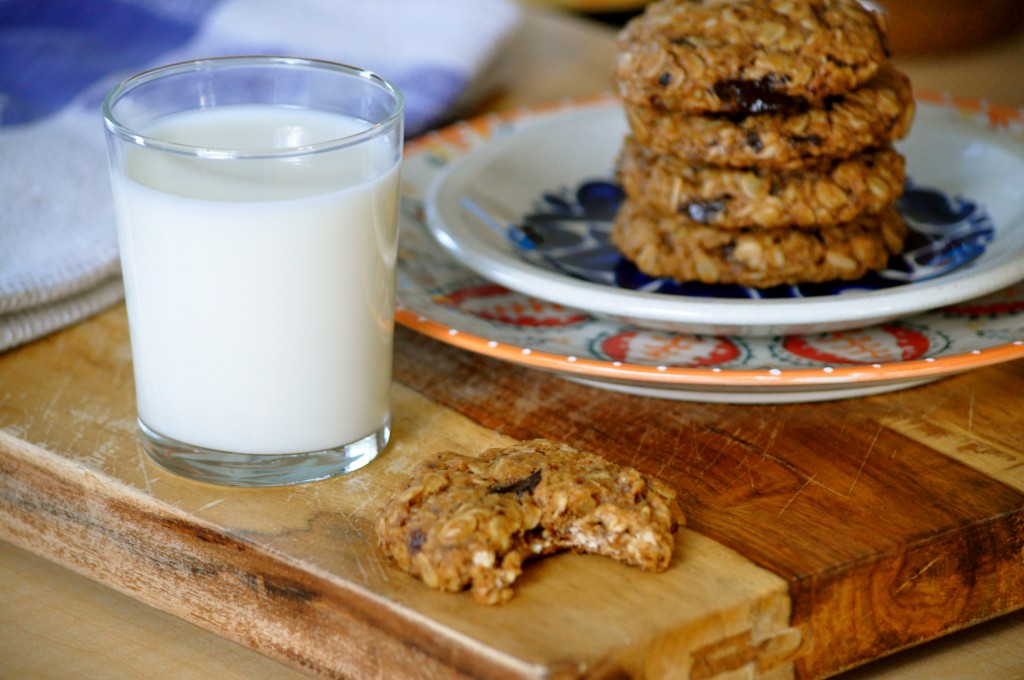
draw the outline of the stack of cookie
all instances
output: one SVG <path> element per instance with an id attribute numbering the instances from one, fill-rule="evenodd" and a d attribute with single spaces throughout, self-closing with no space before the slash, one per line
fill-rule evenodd
<path id="1" fill-rule="evenodd" d="M 855 278 L 885 266 L 889 257 L 902 249 L 907 227 L 894 206 L 905 183 L 904 159 L 891 145 L 909 131 L 914 110 L 909 80 L 888 61 L 884 19 L 855 0 L 659 0 L 623 29 L 614 77 L 623 98 L 630 128 L 619 158 L 619 177 L 627 196 L 613 230 L 612 243 L 643 272 L 651 276 L 758 287 Z"/>

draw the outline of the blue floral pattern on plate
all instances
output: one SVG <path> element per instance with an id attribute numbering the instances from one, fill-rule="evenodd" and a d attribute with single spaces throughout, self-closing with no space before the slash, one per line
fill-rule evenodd
<path id="1" fill-rule="evenodd" d="M 622 188 L 612 180 L 595 179 L 584 182 L 574 189 L 567 187 L 544 193 L 537 201 L 532 212 L 522 217 L 518 224 L 503 225 L 475 205 L 466 206 L 494 228 L 502 230 L 522 258 L 536 266 L 584 280 L 625 289 L 683 296 L 750 299 L 797 298 L 837 295 L 851 291 L 880 290 L 938 277 L 963 267 L 982 255 L 996 233 L 987 209 L 965 197 L 951 197 L 937 189 L 915 185 L 911 180 L 898 204 L 910 228 L 904 251 L 890 259 L 886 269 L 870 273 L 857 281 L 837 281 L 815 284 L 783 285 L 762 289 L 733 285 L 713 285 L 646 276 L 609 243 L 613 219 L 624 197 Z"/>

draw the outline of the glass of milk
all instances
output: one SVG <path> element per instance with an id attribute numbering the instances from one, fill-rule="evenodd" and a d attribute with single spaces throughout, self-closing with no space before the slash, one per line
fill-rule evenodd
<path id="1" fill-rule="evenodd" d="M 390 402 L 400 161 L 402 154 L 404 99 L 394 86 L 373 72 L 334 63 L 286 57 L 232 57 L 175 64 L 136 75 L 112 90 L 103 104 L 132 351 L 139 424 L 143 448 L 156 463 L 173 472 L 204 481 L 242 486 L 273 486 L 311 481 L 358 469 L 373 460 L 386 445 L 390 434 Z"/>

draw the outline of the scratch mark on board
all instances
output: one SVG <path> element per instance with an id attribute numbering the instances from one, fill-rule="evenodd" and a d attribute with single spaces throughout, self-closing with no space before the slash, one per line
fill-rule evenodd
<path id="1" fill-rule="evenodd" d="M 49 402 L 43 410 L 44 416 L 48 416 L 54 409 L 57 402 L 61 397 L 70 383 L 71 377 L 69 374 L 65 374 L 60 382 L 53 391 L 53 395 Z"/>
<path id="2" fill-rule="evenodd" d="M 71 381 L 71 374 L 65 373 L 62 379 L 59 383 L 53 390 L 52 397 L 42 411 L 43 421 L 48 424 L 43 433 L 43 438 L 48 438 L 51 433 L 49 424 L 61 421 L 62 412 L 56 416 L 52 413 L 57 409 L 57 403 L 59 402 Z"/>
<path id="3" fill-rule="evenodd" d="M 745 471 L 749 476 L 749 466 L 747 462 L 749 458 L 749 454 L 744 454 L 744 456 L 737 462 L 735 466 L 738 470 L 733 478 L 723 487 L 726 489 L 732 488 L 743 476 Z"/>
<path id="4" fill-rule="evenodd" d="M 362 529 L 353 521 L 353 517 L 348 513 L 344 512 L 340 512 L 335 516 L 345 521 L 346 527 L 339 527 L 343 536 L 350 535 L 350 544 L 356 544 L 364 542 L 370 539 L 364 533 Z M 363 560 L 363 555 L 359 552 L 354 552 L 355 564 L 359 571 L 363 582 L 369 581 L 369 570 Z"/>
<path id="5" fill-rule="evenodd" d="M 664 478 L 666 469 L 672 469 L 677 459 L 677 453 L 674 449 L 671 454 L 662 464 L 656 472 L 654 476 L 658 478 Z"/>
<path id="6" fill-rule="evenodd" d="M 807 478 L 798 490 L 791 496 L 780 510 L 778 514 L 781 517 L 803 491 L 815 480 L 817 473 Z"/>
<path id="7" fill-rule="evenodd" d="M 764 453 L 766 453 L 773 449 L 779 435 L 781 427 L 780 421 L 774 418 L 771 422 L 771 428 L 768 435 L 768 440 L 762 447 Z"/>
<path id="8" fill-rule="evenodd" d="M 205 504 L 199 508 L 200 511 L 208 509 L 217 505 L 221 503 L 226 499 L 220 498 L 209 502 Z"/>
<path id="9" fill-rule="evenodd" d="M 138 463 L 138 467 L 143 479 L 145 489 L 148 493 L 152 493 L 152 487 L 154 479 L 151 479 L 149 473 L 149 460 L 145 453 L 139 447 L 136 454 L 136 459 Z M 154 480 L 158 481 L 159 477 Z"/>
<path id="10" fill-rule="evenodd" d="M 799 478 L 807 480 L 807 483 L 844 499 L 849 499 L 848 493 L 831 487 L 824 483 L 816 480 L 817 474 L 809 476 L 803 471 L 788 461 L 768 453 L 762 453 L 763 457 L 775 463 Z"/>
<path id="11" fill-rule="evenodd" d="M 862 461 L 846 495 L 848 499 L 852 497 L 853 491 L 860 478 L 868 460 L 879 438 L 883 428 L 884 427 L 880 425 L 874 436 Z"/>
<path id="12" fill-rule="evenodd" d="M 895 591 L 896 594 L 913 585 L 914 581 L 918 580 L 922 576 L 934 565 L 942 558 L 940 557 L 935 557 L 911 576 L 898 587 Z"/>
<path id="13" fill-rule="evenodd" d="M 680 425 L 677 429 L 675 444 L 671 448 L 669 456 L 664 457 L 661 465 L 654 475 L 661 478 L 664 472 L 676 459 L 683 440 L 683 434 L 685 429 L 685 425 Z"/>

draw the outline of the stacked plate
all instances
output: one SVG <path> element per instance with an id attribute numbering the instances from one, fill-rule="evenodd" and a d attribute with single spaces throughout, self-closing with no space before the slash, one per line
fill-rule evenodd
<path id="1" fill-rule="evenodd" d="M 410 147 L 405 160 L 398 320 L 405 325 L 458 346 L 609 389 L 669 398 L 743 403 L 821 400 L 863 395 L 907 387 L 977 367 L 1024 356 L 1024 187 L 1024 118 L 1019 113 L 935 98 L 921 102 L 911 136 L 900 145 L 911 178 L 900 207 L 914 231 L 904 254 L 891 260 L 886 270 L 856 282 L 766 289 L 688 284 L 645 277 L 608 245 L 607 238 L 622 192 L 614 180 L 614 163 L 626 125 L 619 101 L 603 97 L 471 120 L 423 137 Z"/>

